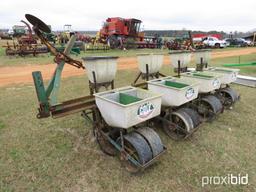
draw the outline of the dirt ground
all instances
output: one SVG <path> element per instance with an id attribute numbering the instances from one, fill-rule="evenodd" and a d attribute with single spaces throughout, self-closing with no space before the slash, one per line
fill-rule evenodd
<path id="1" fill-rule="evenodd" d="M 55 68 L 55 64 L 48 64 L 44 65 L 32 65 L 8 67 L 1 67 L 0 70 L 0 86 L 4 86 L 12 84 L 16 84 L 29 83 L 33 82 L 32 75 L 30 74 L 34 71 L 41 71 L 44 79 L 50 79 L 52 75 Z M 212 58 L 221 58 L 234 56 L 245 55 L 249 54 L 256 53 L 256 48 L 247 48 L 249 49 L 230 50 L 226 50 L 216 51 L 212 53 Z M 119 59 L 118 60 L 118 68 L 119 70 L 128 69 L 133 69 L 137 68 L 137 62 L 136 57 L 123 57 Z M 62 77 L 67 77 L 79 75 L 82 75 L 86 72 L 84 70 L 78 69 L 69 65 L 66 65 L 62 74 Z M 169 64 L 170 60 L 168 56 L 164 56 L 164 64 Z"/>

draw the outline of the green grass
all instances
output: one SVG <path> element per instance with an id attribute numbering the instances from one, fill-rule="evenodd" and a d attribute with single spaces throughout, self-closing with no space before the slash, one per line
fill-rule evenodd
<path id="1" fill-rule="evenodd" d="M 121 165 L 117 157 L 110 157 L 101 152 L 93 137 L 91 125 L 85 122 L 78 113 L 61 119 L 47 119 L 37 120 L 36 115 L 38 105 L 34 87 L 31 83 L 23 86 L 0 87 L 0 191 L 100 191 L 164 191 L 219 191 L 223 192 L 236 191 L 255 192 L 256 174 L 255 170 L 256 164 L 256 156 L 254 152 L 256 147 L 256 127 L 256 110 L 255 89 L 241 86 L 233 86 L 241 95 L 241 99 L 232 110 L 226 111 L 211 123 L 204 123 L 196 133 L 186 141 L 176 142 L 168 138 L 158 126 L 156 130 L 168 149 L 167 153 L 154 165 L 138 175 L 133 175 L 127 172 Z M 89 93 L 86 75 L 63 79 L 60 94 L 60 100 L 75 98 Z M 249 174 L 249 186 L 216 186 L 210 185 L 204 188 L 201 187 L 201 176 L 213 176 L 217 175 L 224 176 L 231 173 L 236 174 Z M 134 80 L 137 70 L 128 70 L 126 71 L 118 71 L 116 81 L 116 87 L 126 86 Z M 225 58 L 223 59 L 213 59 L 212 66 L 220 66 L 225 61 L 235 60 L 232 58 Z M 161 72 L 169 75 L 173 72 L 169 65 L 163 67 Z M 255 59 L 251 56 L 243 58 L 250 60 Z M 256 76 L 256 71 L 251 71 L 251 74 Z M 246 68 L 242 70 L 250 70 Z"/>
<path id="2" fill-rule="evenodd" d="M 0 47 L 0 55 L 1 57 L 5 55 L 5 49 L 2 47 Z"/>
<path id="3" fill-rule="evenodd" d="M 234 63 L 239 63 L 239 57 L 231 56 L 233 57 L 227 57 L 223 58 L 213 59 L 212 60 L 210 64 L 210 65 L 213 64 L 215 66 L 219 66 L 223 67 L 223 64 Z M 244 66 L 242 67 L 232 67 L 235 68 L 240 69 L 240 74 L 251 75 L 252 75 L 256 76 L 256 66 Z M 242 63 L 255 62 L 256 60 L 256 54 L 250 54 L 246 55 L 240 56 L 240 62 Z M 227 69 L 229 69 L 228 66 Z"/>

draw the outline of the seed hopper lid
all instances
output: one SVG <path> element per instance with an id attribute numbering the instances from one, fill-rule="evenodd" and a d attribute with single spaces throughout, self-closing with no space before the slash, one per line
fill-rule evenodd
<path id="1" fill-rule="evenodd" d="M 114 56 L 87 56 L 89 57 L 85 57 L 81 58 L 85 61 L 102 60 L 107 59 L 116 59 L 120 57 Z"/>
<path id="2" fill-rule="evenodd" d="M 50 33 L 51 31 L 49 27 L 42 21 L 38 18 L 30 14 L 25 14 L 26 19 L 35 27 L 39 29 L 41 31 L 46 33 Z"/>

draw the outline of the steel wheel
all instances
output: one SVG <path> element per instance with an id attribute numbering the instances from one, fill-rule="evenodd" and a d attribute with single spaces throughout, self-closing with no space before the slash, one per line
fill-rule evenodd
<path id="1" fill-rule="evenodd" d="M 214 118 L 218 113 L 222 112 L 223 108 L 221 101 L 217 97 L 212 95 L 209 95 L 202 98 L 199 104 L 198 110 L 199 114 L 201 114 L 204 118 L 204 119 L 208 121 Z"/>
<path id="2" fill-rule="evenodd" d="M 184 108 L 179 109 L 182 111 L 183 111 L 188 114 L 191 118 L 193 122 L 193 127 L 195 128 L 202 122 L 201 119 L 201 118 L 197 111 L 191 108 L 184 107 Z"/>
<path id="3" fill-rule="evenodd" d="M 139 134 L 135 132 L 132 132 L 124 136 L 124 151 L 130 155 L 131 157 L 142 165 L 143 165 L 152 159 L 153 156 L 152 153 L 151 149 L 146 140 Z M 128 159 L 124 157 L 122 160 L 122 162 L 126 169 L 130 172 L 135 173 L 139 171 L 140 167 L 134 164 L 133 162 Z M 121 139 L 119 137 L 118 141 L 119 145 L 121 143 Z"/>
<path id="4" fill-rule="evenodd" d="M 178 140 L 186 138 L 186 137 L 193 128 L 193 122 L 190 116 L 186 113 L 180 110 L 178 110 L 178 111 L 170 113 L 165 116 L 165 119 L 169 121 L 170 122 L 167 122 L 163 121 L 163 128 L 167 135 L 173 139 Z"/>
<path id="5" fill-rule="evenodd" d="M 220 90 L 220 94 L 222 101 L 223 105 L 227 108 L 231 108 L 232 105 L 237 101 L 239 97 L 237 93 L 238 92 L 236 92 L 232 89 L 228 87 Z"/>
<path id="6" fill-rule="evenodd" d="M 100 131 L 95 131 L 96 140 L 99 145 L 101 150 L 106 154 L 112 156 L 118 155 L 117 154 L 117 150 L 110 142 L 106 137 L 103 132 L 103 130 L 102 130 Z M 104 130 L 104 131 L 108 131 L 106 130 Z"/>

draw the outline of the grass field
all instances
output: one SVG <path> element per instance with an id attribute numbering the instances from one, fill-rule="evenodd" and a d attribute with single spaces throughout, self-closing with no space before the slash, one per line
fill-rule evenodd
<path id="1" fill-rule="evenodd" d="M 91 125 L 87 123 L 77 114 L 61 119 L 51 119 L 37 120 L 36 115 L 38 105 L 34 88 L 32 84 L 4 87 L 0 88 L 0 191 L 16 191 L 20 192 L 27 191 L 91 191 L 95 192 L 116 191 L 164 191 L 179 191 L 183 192 L 192 191 L 222 191 L 244 191 L 249 192 L 256 191 L 256 156 L 255 152 L 256 144 L 256 108 L 255 89 L 236 85 L 232 86 L 241 94 L 241 99 L 232 110 L 225 111 L 215 122 L 203 124 L 198 131 L 186 141 L 176 142 L 168 138 L 160 128 L 156 128 L 168 150 L 166 154 L 153 166 L 139 174 L 133 175 L 127 172 L 121 165 L 118 158 L 107 156 L 101 152 L 92 135 Z M 87 75 L 64 79 L 62 83 L 60 100 L 82 96 L 88 94 Z M 224 176 L 231 174 L 249 174 L 249 185 L 243 186 L 221 185 L 217 186 L 209 185 L 202 188 L 200 179 L 204 176 Z M 116 87 L 123 86 L 134 80 L 137 70 L 117 71 Z M 211 63 L 215 66 L 236 61 L 237 57 L 214 59 Z M 256 67 L 246 67 L 242 69 L 242 73 L 256 76 Z M 245 61 L 255 61 L 256 57 L 252 55 L 242 56 Z M 161 71 L 166 74 L 172 74 L 170 66 L 164 66 Z"/>

